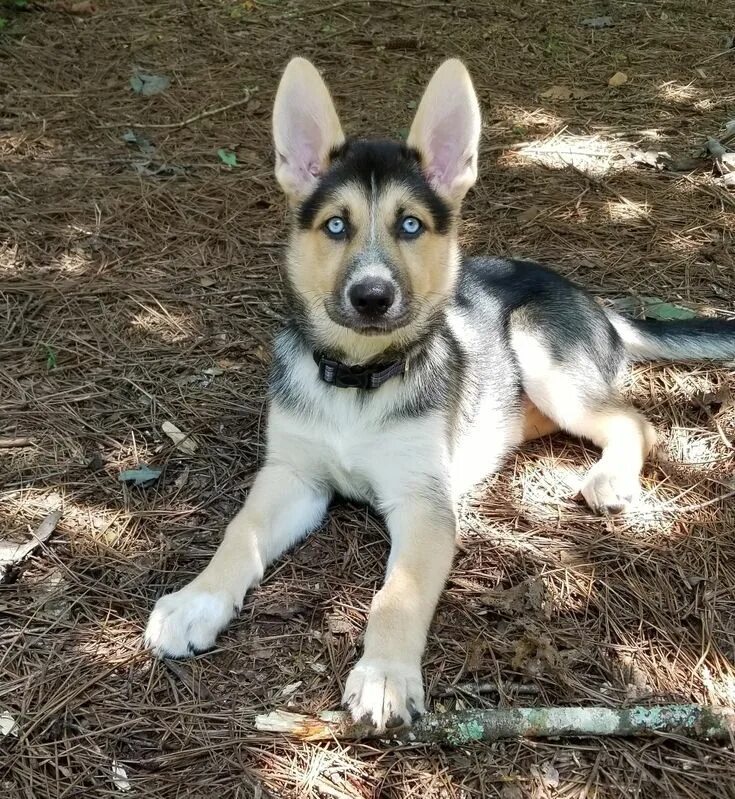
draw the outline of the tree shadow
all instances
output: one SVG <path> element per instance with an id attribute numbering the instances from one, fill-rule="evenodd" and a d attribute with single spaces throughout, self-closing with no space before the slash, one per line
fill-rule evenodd
<path id="1" fill-rule="evenodd" d="M 268 109 L 279 70 L 296 48 L 326 69 L 349 130 L 401 132 L 430 70 L 451 51 L 468 61 L 486 110 L 482 175 L 467 205 L 463 237 L 469 251 L 529 256 L 551 263 L 596 294 L 649 294 L 732 312 L 732 219 L 703 169 L 677 176 L 635 166 L 601 175 L 539 165 L 519 155 L 521 141 L 545 144 L 565 133 L 686 153 L 721 123 L 728 97 L 715 70 L 693 75 L 694 63 L 717 48 L 715 27 L 728 19 L 713 6 L 696 20 L 667 3 L 615 8 L 616 29 L 598 33 L 580 26 L 581 6 L 568 2 L 541 7 L 454 3 L 422 10 L 381 2 L 303 15 L 264 4 L 238 18 L 222 7 L 160 2 L 148 7 L 117 5 L 87 19 L 27 15 L 23 39 L 8 45 L 24 66 L 0 71 L 4 94 L 0 223 L 0 436 L 29 435 L 35 444 L 0 455 L 0 528 L 22 538 L 39 522 L 43 498 L 62 493 L 66 510 L 55 536 L 3 588 L 2 705 L 19 720 L 20 738 L 3 741 L 3 759 L 26 794 L 57 796 L 114 790 L 112 760 L 125 766 L 133 786 L 155 795 L 248 795 L 250 771 L 280 795 L 500 795 L 508 777 L 530 795 L 541 786 L 530 766 L 552 762 L 569 794 L 657 790 L 661 795 L 702 794 L 702 763 L 712 784 L 732 778 L 732 759 L 714 747 L 689 743 L 508 743 L 453 752 L 276 741 L 253 731 L 254 714 L 287 705 L 310 712 L 338 705 L 341 684 L 357 654 L 369 603 L 383 573 L 387 545 L 383 526 L 362 509 L 340 505 L 323 528 L 274 567 L 213 654 L 181 664 L 153 663 L 140 647 L 140 634 L 154 599 L 200 570 L 244 495 L 262 454 L 267 347 L 284 303 L 278 271 L 285 212 L 271 175 Z M 425 670 L 434 706 L 465 702 L 622 704 L 670 699 L 732 702 L 732 511 L 724 502 L 687 510 L 726 490 L 716 482 L 729 469 L 714 420 L 691 399 L 733 381 L 724 369 L 640 369 L 629 390 L 662 431 L 674 462 L 650 467 L 645 480 L 652 518 L 607 521 L 592 518 L 570 498 L 593 451 L 561 437 L 532 444 L 464 505 L 462 547 L 430 634 Z M 178 177 L 141 176 L 122 134 L 129 126 L 149 134 L 159 161 L 182 169 Z M 142 101 L 126 87 L 132 63 L 170 73 L 173 86 L 157 100 Z M 121 486 L 118 471 L 144 461 L 165 468 L 159 485 L 147 490 Z M 179 129 L 152 128 L 243 99 L 243 86 L 259 87 L 251 104 Z M 502 693 L 483 699 L 440 695 L 464 680 L 498 681 Z M 166 420 L 197 437 L 197 454 L 184 455 L 160 430 Z M 538 95 L 557 83 L 592 92 L 579 100 L 551 102 Z M 629 74 L 628 90 L 609 90 L 606 79 L 618 68 Z M 239 167 L 229 170 L 215 156 L 219 146 L 234 147 Z M 727 410 L 715 418 L 732 441 L 732 418 Z M 721 462 L 702 463 L 710 449 Z"/>

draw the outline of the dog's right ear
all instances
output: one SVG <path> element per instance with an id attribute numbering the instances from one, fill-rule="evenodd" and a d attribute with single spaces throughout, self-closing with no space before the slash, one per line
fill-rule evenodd
<path id="1" fill-rule="evenodd" d="M 273 131 L 276 155 L 275 171 L 278 182 L 293 204 L 298 203 L 312 192 L 320 176 L 328 166 L 330 152 L 344 143 L 345 138 L 328 89 L 317 69 L 308 60 L 298 57 L 291 60 L 283 73 L 275 99 L 273 117 Z"/>

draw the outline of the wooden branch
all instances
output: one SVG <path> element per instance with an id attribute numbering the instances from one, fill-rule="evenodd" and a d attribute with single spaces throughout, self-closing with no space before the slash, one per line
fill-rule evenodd
<path id="1" fill-rule="evenodd" d="M 312 717 L 280 710 L 256 717 L 255 726 L 260 731 L 280 733 L 306 740 L 354 740 L 368 738 L 394 738 L 400 741 L 461 746 L 477 740 L 486 742 L 512 738 L 546 738 L 602 736 L 650 736 L 662 733 L 700 739 L 735 739 L 735 709 L 727 707 L 711 707 L 695 705 L 665 705 L 650 707 L 637 706 L 623 709 L 596 707 L 523 708 L 508 710 L 471 710 L 438 714 L 425 714 L 410 728 L 378 734 L 372 727 L 354 723 L 346 712 L 327 711 Z"/>
<path id="2" fill-rule="evenodd" d="M 17 448 L 30 446 L 34 443 L 32 438 L 26 437 L 16 437 L 14 438 L 0 438 L 0 449 L 11 448 Z"/>
<path id="3" fill-rule="evenodd" d="M 178 129 L 184 127 L 193 123 L 241 106 L 250 102 L 253 92 L 246 88 L 245 90 L 246 96 L 238 100 L 217 108 L 203 111 L 193 116 L 177 122 L 167 123 L 151 123 L 143 125 L 138 123 L 125 123 L 121 122 L 109 123 L 99 126 L 105 129 L 110 128 L 114 128 L 128 125 L 132 127 L 156 129 Z"/>
<path id="4" fill-rule="evenodd" d="M 180 128 L 186 126 L 195 122 L 224 112 L 246 104 L 252 99 L 252 94 L 250 90 L 246 88 L 245 92 L 246 96 L 238 100 L 214 109 L 204 111 L 181 121 L 173 123 L 167 123 L 149 124 L 141 127 L 160 129 L 167 129 Z"/>
<path id="5" fill-rule="evenodd" d="M 501 694 L 504 693 L 522 695 L 536 695 L 540 691 L 536 685 L 519 683 L 510 683 L 504 684 L 496 682 L 466 682 L 450 686 L 441 692 L 434 695 L 439 698 L 443 698 L 459 696 L 471 696 L 475 697 L 479 695 L 491 693 Z"/>

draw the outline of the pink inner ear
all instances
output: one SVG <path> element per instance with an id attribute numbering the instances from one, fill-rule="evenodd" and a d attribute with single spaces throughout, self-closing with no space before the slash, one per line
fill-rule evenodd
<path id="1" fill-rule="evenodd" d="M 433 129 L 429 139 L 430 161 L 428 168 L 430 180 L 442 186 L 449 187 L 460 174 L 464 166 L 464 155 L 466 147 L 464 126 L 459 114 L 448 114 Z"/>
<path id="2" fill-rule="evenodd" d="M 323 147 L 322 142 L 323 135 L 316 120 L 306 115 L 302 115 L 295 112 L 292 121 L 292 128 L 286 160 L 297 173 L 300 179 L 306 182 L 311 182 L 311 178 L 319 176 L 323 170 L 320 155 Z"/>

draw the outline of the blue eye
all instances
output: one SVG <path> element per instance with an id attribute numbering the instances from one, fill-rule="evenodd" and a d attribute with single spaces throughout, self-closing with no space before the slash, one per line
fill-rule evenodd
<path id="1" fill-rule="evenodd" d="M 342 237 L 346 232 L 346 221 L 341 217 L 335 216 L 328 219 L 325 225 L 325 229 L 330 236 L 337 238 Z"/>
<path id="2" fill-rule="evenodd" d="M 412 216 L 405 216 L 400 221 L 399 225 L 400 233 L 405 236 L 410 238 L 415 237 L 423 230 L 423 226 L 420 220 Z"/>

